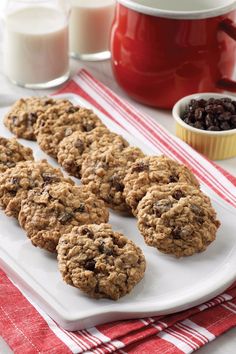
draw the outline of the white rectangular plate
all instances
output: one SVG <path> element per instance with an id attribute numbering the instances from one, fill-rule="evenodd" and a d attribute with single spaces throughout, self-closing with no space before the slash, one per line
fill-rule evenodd
<path id="1" fill-rule="evenodd" d="M 124 217 L 111 212 L 110 217 L 110 222 L 115 230 L 122 232 L 142 248 L 147 260 L 147 270 L 144 278 L 131 293 L 116 302 L 109 300 L 96 300 L 88 298 L 77 289 L 65 284 L 62 280 L 58 270 L 56 256 L 33 247 L 15 220 L 7 217 L 0 210 L 0 265 L 22 290 L 39 305 L 60 325 L 68 330 L 77 330 L 103 323 L 120 319 L 136 318 L 171 313 L 183 310 L 208 300 L 224 291 L 236 278 L 236 243 L 235 239 L 236 221 L 236 211 L 209 191 L 205 189 L 206 194 L 210 195 L 214 206 L 222 223 L 215 242 L 203 253 L 187 258 L 177 259 L 160 253 L 153 248 L 146 246 L 137 228 L 135 219 L 130 217 Z M 147 154 L 155 154 L 155 151 L 147 147 L 141 140 L 135 139 L 81 98 L 74 95 L 60 95 L 60 97 L 70 98 L 74 103 L 93 108 L 112 131 L 122 134 L 131 144 L 138 146 Z M 36 143 L 22 140 L 23 144 L 32 147 L 36 159 L 47 158 L 50 163 L 57 165 L 54 161 L 43 153 L 39 148 Z M 12 136 L 3 125 L 2 117 L 8 108 L 0 108 L 0 135 L 7 137 Z"/>

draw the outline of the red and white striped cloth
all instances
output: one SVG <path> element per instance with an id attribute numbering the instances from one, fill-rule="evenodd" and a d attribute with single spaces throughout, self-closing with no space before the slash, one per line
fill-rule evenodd
<path id="1" fill-rule="evenodd" d="M 116 352 L 117 353 L 144 353 L 174 354 L 191 353 L 203 346 L 236 325 L 236 282 L 223 294 L 204 304 L 176 314 L 135 320 L 119 321 L 75 332 L 69 332 L 62 329 L 35 304 L 23 295 L 21 291 L 10 281 L 4 272 L 0 271 L 0 334 L 16 354 L 45 353 L 55 354 L 80 353 L 94 353 L 99 354 Z M 150 117 L 137 110 L 95 79 L 87 72 L 82 70 L 59 93 L 76 93 L 85 99 L 125 129 L 129 126 L 130 133 L 137 135 L 156 150 L 189 165 L 194 171 L 206 188 L 215 193 L 236 208 L 236 178 L 228 174 L 171 135 Z"/>

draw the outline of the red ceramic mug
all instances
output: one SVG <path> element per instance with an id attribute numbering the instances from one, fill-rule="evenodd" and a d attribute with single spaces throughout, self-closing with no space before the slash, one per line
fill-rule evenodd
<path id="1" fill-rule="evenodd" d="M 231 0 L 118 0 L 117 4 L 115 21 L 112 29 L 111 46 L 113 71 L 118 82 L 125 91 L 136 100 L 149 105 L 164 108 L 171 108 L 175 102 L 184 96 L 198 92 L 221 92 L 225 90 L 236 91 L 236 84 L 233 80 L 233 73 L 236 66 L 236 2 Z"/>

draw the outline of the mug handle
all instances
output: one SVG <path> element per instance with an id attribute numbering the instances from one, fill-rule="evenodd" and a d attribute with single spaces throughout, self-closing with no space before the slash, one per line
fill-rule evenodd
<path id="1" fill-rule="evenodd" d="M 221 21 L 219 28 L 224 32 L 230 37 L 236 41 L 236 25 L 232 20 L 228 19 Z M 227 78 L 221 78 L 217 83 L 218 88 L 228 91 L 236 92 L 236 81 L 231 80 Z"/>

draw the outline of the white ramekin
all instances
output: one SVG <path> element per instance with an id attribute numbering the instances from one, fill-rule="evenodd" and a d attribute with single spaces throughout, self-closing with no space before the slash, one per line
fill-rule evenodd
<path id="1" fill-rule="evenodd" d="M 198 99 L 221 98 L 230 98 L 236 101 L 236 97 L 227 94 L 209 93 L 199 93 L 184 97 L 175 104 L 172 111 L 173 116 L 176 122 L 176 135 L 195 149 L 199 152 L 206 156 L 210 159 L 215 160 L 220 160 L 230 158 L 236 156 L 236 129 L 229 130 L 225 131 L 208 131 L 195 128 L 185 123 L 181 118 L 182 113 L 190 102 L 193 99 L 200 100 Z"/>

